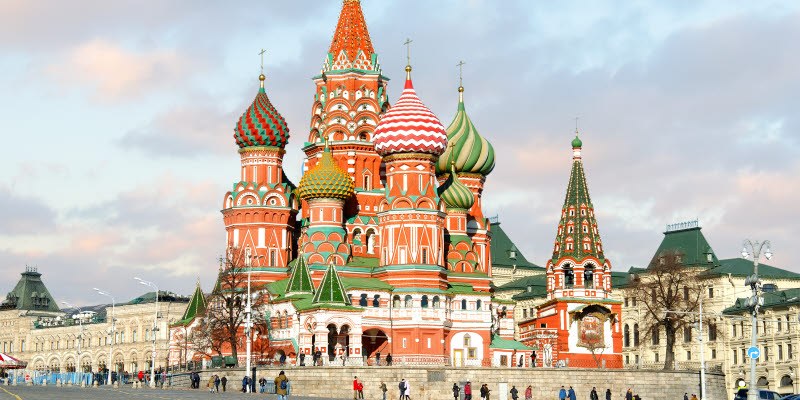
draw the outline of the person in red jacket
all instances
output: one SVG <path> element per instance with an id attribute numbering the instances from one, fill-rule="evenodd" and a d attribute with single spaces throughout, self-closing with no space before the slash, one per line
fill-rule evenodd
<path id="1" fill-rule="evenodd" d="M 143 371 L 140 370 L 138 373 L 138 379 L 140 383 L 142 382 L 144 378 L 144 374 Z"/>
<path id="2" fill-rule="evenodd" d="M 359 399 L 364 399 L 363 390 L 363 383 L 359 382 L 358 381 L 357 387 L 358 395 Z"/>
<path id="3" fill-rule="evenodd" d="M 359 383 L 357 379 L 357 376 L 354 376 L 353 387 L 354 392 L 354 396 L 353 399 L 356 400 L 358 399 L 358 387 Z"/>
<path id="4" fill-rule="evenodd" d="M 464 392 L 465 396 L 464 400 L 471 400 L 471 396 L 472 394 L 471 389 L 471 385 L 470 380 L 467 380 L 464 388 Z"/>

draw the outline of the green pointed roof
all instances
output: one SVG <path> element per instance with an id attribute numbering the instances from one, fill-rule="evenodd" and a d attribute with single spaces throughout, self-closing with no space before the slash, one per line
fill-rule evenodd
<path id="1" fill-rule="evenodd" d="M 653 257 L 651 264 L 658 261 L 658 259 L 668 253 L 674 253 L 681 256 L 681 264 L 688 267 L 711 267 L 721 265 L 715 253 L 703 234 L 699 224 L 692 224 L 690 228 L 684 229 L 669 229 L 664 232 L 664 237 Z M 711 260 L 708 259 L 710 254 Z"/>
<path id="2" fill-rule="evenodd" d="M 330 262 L 323 278 L 314 295 L 312 303 L 315 304 L 333 304 L 350 305 L 350 302 L 344 287 L 336 269 L 332 263 Z"/>
<path id="3" fill-rule="evenodd" d="M 203 293 L 199 282 L 198 281 L 196 288 L 187 308 L 185 311 L 181 320 L 190 320 L 194 318 L 198 315 L 201 315 L 205 313 L 207 307 L 205 299 L 205 295 Z"/>
<path id="4" fill-rule="evenodd" d="M 314 292 L 314 285 L 304 256 L 301 252 L 298 257 L 293 268 L 286 287 L 285 292 L 291 294 L 307 293 L 312 295 Z"/>
<path id="5" fill-rule="evenodd" d="M 459 102 L 456 115 L 446 131 L 447 135 L 448 147 L 440 157 L 436 165 L 436 174 L 441 175 L 449 172 L 451 156 L 455 164 L 456 171 L 460 173 L 476 173 L 486 176 L 492 171 L 495 165 L 495 154 L 491 144 L 479 134 L 466 112 L 463 100 L 463 87 L 459 87 Z"/>
<path id="6" fill-rule="evenodd" d="M 448 209 L 457 209 L 468 210 L 471 208 L 475 201 L 474 195 L 470 189 L 460 182 L 455 170 L 454 162 L 451 162 L 450 176 L 448 178 L 438 189 L 438 193 Z"/>
<path id="7" fill-rule="evenodd" d="M 508 235 L 502 228 L 500 222 L 491 222 L 491 262 L 494 267 L 511 268 L 515 266 L 519 269 L 534 270 L 539 270 L 544 271 L 544 268 L 534 264 L 527 260 L 523 253 L 517 247 Z"/>
<path id="8" fill-rule="evenodd" d="M 26 267 L 26 271 L 21 274 L 21 278 L 17 283 L 13 290 L 7 294 L 6 299 L 0 303 L 0 309 L 11 309 L 37 311 L 59 312 L 61 311 L 41 279 L 41 274 L 37 272 L 36 268 Z"/>
<path id="9" fill-rule="evenodd" d="M 562 209 L 562 214 L 559 224 L 560 234 L 557 234 L 552 258 L 553 262 L 565 257 L 571 257 L 580 262 L 589 257 L 593 257 L 599 260 L 604 260 L 601 241 L 585 175 L 584 169 L 579 151 L 575 151 L 573 158 L 573 163 L 564 203 Z M 587 238 L 589 246 L 587 250 L 584 246 Z M 568 250 L 568 243 L 572 243 L 572 249 Z M 572 225 L 572 232 L 568 231 Z M 584 225 L 588 226 L 584 232 Z"/>

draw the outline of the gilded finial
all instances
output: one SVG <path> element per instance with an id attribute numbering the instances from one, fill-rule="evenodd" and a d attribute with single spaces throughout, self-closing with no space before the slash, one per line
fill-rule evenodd
<path id="1" fill-rule="evenodd" d="M 578 123 L 579 117 L 575 117 L 575 122 L 576 120 L 575 127 L 575 133 L 577 137 L 578 134 Z"/>
<path id="2" fill-rule="evenodd" d="M 261 57 L 261 65 L 260 70 L 261 72 L 259 76 L 260 86 L 262 88 L 264 88 L 264 82 L 265 78 L 263 66 L 264 66 L 264 57 L 263 57 L 266 50 L 262 48 L 259 54 Z"/>
<path id="3" fill-rule="evenodd" d="M 459 89 L 458 87 L 459 95 L 459 102 L 463 102 L 463 90 L 464 92 L 463 83 L 463 65 L 466 63 L 462 60 L 461 59 L 457 65 L 459 68 Z"/>
<path id="4" fill-rule="evenodd" d="M 410 78 L 411 67 L 410 62 L 410 44 L 414 41 L 409 38 L 408 37 L 404 43 L 405 44 L 407 48 L 407 65 L 405 69 L 407 73 L 407 80 L 411 79 Z"/>

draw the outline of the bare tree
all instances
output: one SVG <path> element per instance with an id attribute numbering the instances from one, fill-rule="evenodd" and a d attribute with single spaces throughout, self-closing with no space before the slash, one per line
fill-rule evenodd
<path id="1" fill-rule="evenodd" d="M 676 337 L 676 333 L 685 328 L 691 329 L 691 323 L 697 319 L 694 315 L 667 313 L 665 311 L 694 312 L 698 311 L 699 297 L 703 294 L 698 285 L 697 271 L 686 267 L 682 264 L 683 255 L 676 252 L 667 252 L 653 259 L 646 272 L 633 277 L 624 291 L 626 297 L 635 302 L 644 312 L 639 321 L 639 329 L 645 332 L 645 338 L 652 338 L 652 335 L 659 335 L 663 326 L 666 339 L 666 355 L 664 361 L 664 370 L 674 369 L 674 348 Z"/>

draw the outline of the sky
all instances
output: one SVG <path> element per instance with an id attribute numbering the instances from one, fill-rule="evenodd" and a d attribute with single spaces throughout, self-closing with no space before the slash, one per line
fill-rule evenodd
<path id="1" fill-rule="evenodd" d="M 495 146 L 497 166 L 487 178 L 483 202 L 485 215 L 499 217 L 501 224 L 529 260 L 543 266 L 551 252 L 571 166 L 571 142 L 578 119 L 588 183 L 606 253 L 615 271 L 647 265 L 661 240 L 666 224 L 697 219 L 719 258 L 738 257 L 744 239 L 771 240 L 774 257 L 769 264 L 800 273 L 800 266 L 790 261 L 791 238 L 800 236 L 800 112 L 800 3 L 791 1 L 515 1 L 469 0 L 415 1 L 363 0 L 363 11 L 384 74 L 392 79 L 388 92 L 392 104 L 400 95 L 406 60 L 405 38 L 410 38 L 414 85 L 420 97 L 447 126 L 457 110 L 458 62 L 462 59 L 466 109 L 479 132 Z M 37 267 L 55 300 L 84 305 L 107 301 L 91 289 L 98 286 L 125 302 L 150 289 L 135 282 L 134 276 L 155 282 L 160 289 L 190 295 L 198 280 L 206 291 L 211 287 L 224 246 L 223 197 L 239 177 L 239 156 L 232 136 L 235 123 L 256 95 L 262 47 L 268 97 L 287 121 L 291 134 L 284 163 L 288 177 L 298 183 L 314 91 L 312 77 L 320 72 L 337 22 L 341 1 L 115 1 L 35 2 L 11 0 L 0 4 L 0 198 L 0 294 L 11 290 L 26 265 Z"/>

